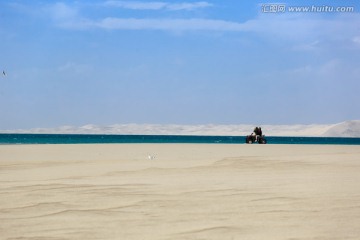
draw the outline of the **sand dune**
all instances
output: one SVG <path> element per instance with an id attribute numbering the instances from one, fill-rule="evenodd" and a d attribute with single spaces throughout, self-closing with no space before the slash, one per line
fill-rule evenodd
<path id="1" fill-rule="evenodd" d="M 129 144 L 105 145 L 18 145 L 0 146 L 0 222 L 1 239 L 186 239 L 342 239 L 360 239 L 359 221 L 360 217 L 360 146 L 247 145 Z M 153 161 L 146 158 L 150 153 L 156 157 Z"/>
<path id="2" fill-rule="evenodd" d="M 323 136 L 327 136 L 342 137 L 342 136 L 347 137 L 360 137 L 360 120 L 356 120 L 352 121 L 349 121 L 337 124 L 328 129 L 323 135 Z"/>
<path id="3" fill-rule="evenodd" d="M 243 136 L 250 134 L 255 126 L 253 125 L 216 125 L 212 124 L 198 125 L 182 125 L 170 124 L 166 125 L 158 124 L 116 124 L 108 126 L 100 126 L 89 124 L 81 127 L 65 126 L 57 128 L 40 128 L 32 129 L 4 130 L 0 132 L 5 133 L 51 133 L 74 134 L 133 134 L 166 135 L 206 135 Z M 360 120 L 355 120 L 336 124 L 331 124 L 289 125 L 262 125 L 262 128 L 265 134 L 269 136 L 317 136 L 340 137 L 360 137 Z"/>

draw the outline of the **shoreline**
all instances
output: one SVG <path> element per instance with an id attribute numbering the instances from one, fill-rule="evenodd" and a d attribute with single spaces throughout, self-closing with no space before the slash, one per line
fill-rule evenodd
<path id="1" fill-rule="evenodd" d="M 246 136 L 222 136 L 178 135 L 134 135 L 84 134 L 0 134 L 0 145 L 13 144 L 115 144 L 165 144 L 169 143 L 174 144 L 241 144 L 245 143 Z M 268 144 L 302 144 L 306 145 L 310 144 L 323 145 L 360 145 L 360 138 L 352 137 L 320 137 L 276 136 L 264 136 Z"/>

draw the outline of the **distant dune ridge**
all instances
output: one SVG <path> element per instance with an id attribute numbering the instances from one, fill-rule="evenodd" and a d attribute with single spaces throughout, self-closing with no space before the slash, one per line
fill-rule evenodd
<path id="1" fill-rule="evenodd" d="M 360 137 L 360 120 L 352 120 L 354 121 L 349 121 L 340 123 L 333 126 L 324 133 L 323 136 L 337 136 L 356 137 Z"/>
<path id="2" fill-rule="evenodd" d="M 213 124 L 195 125 L 161 124 L 117 124 L 106 126 L 101 126 L 90 124 L 79 127 L 71 126 L 64 126 L 56 128 L 43 128 L 8 130 L 4 130 L 0 132 L 5 133 L 42 133 L 65 134 L 121 134 L 162 135 L 222 135 L 227 136 L 246 135 L 250 134 L 256 125 L 243 124 L 237 125 L 217 125 Z M 299 136 L 350 137 L 360 137 L 360 120 L 353 120 L 335 124 L 328 124 L 290 125 L 261 125 L 264 134 L 270 136 Z"/>

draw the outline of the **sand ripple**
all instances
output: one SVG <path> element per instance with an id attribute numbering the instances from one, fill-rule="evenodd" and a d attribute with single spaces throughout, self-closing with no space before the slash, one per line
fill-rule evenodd
<path id="1" fill-rule="evenodd" d="M 306 240 L 339 239 L 355 240 L 360 239 L 359 221 L 360 217 L 360 176 L 359 147 L 323 148 L 319 149 L 309 146 L 282 148 L 270 145 L 263 148 L 256 146 L 218 146 L 168 145 L 156 146 L 157 160 L 149 161 L 146 157 L 148 152 L 154 151 L 154 146 L 141 145 L 117 146 L 109 152 L 109 146 L 94 146 L 90 149 L 85 146 L 77 146 L 77 151 L 85 154 L 64 154 L 53 159 L 51 153 L 54 147 L 57 154 L 65 146 L 41 146 L 40 150 L 48 153 L 43 156 L 37 152 L 36 158 L 21 148 L 9 158 L 0 154 L 0 239 L 48 239 L 52 240 L 65 239 L 170 239 L 277 239 L 281 240 L 298 239 Z"/>

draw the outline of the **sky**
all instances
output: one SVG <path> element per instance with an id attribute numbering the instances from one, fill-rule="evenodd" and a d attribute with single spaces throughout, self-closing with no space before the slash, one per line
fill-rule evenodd
<path id="1" fill-rule="evenodd" d="M 132 123 L 143 124 L 324 124 L 360 119 L 360 1 L 281 1 L 242 1 L 234 0 L 192 1 L 188 0 L 174 1 L 99 1 L 45 1 L 5 0 L 0 2 L 0 70 L 6 72 L 0 78 L 0 130 L 66 126 L 79 126 L 90 124 L 103 125 Z M 293 12 L 290 7 L 313 7 L 313 12 Z M 351 7 L 350 11 L 336 11 L 337 7 Z M 332 13 L 324 7 L 332 7 Z"/>

